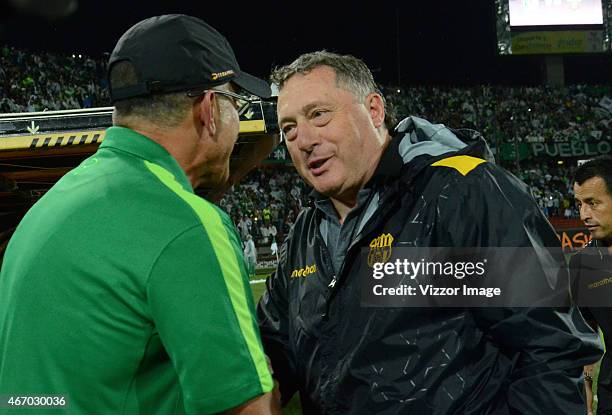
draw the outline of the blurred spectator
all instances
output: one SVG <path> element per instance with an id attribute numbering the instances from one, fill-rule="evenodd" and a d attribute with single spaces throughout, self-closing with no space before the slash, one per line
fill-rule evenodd
<path id="1" fill-rule="evenodd" d="M 257 252 L 252 236 L 249 234 L 247 234 L 244 250 L 244 254 L 247 264 L 248 268 L 248 272 L 250 276 L 255 275 L 256 266 L 257 262 Z"/>
<path id="2" fill-rule="evenodd" d="M 251 231 L 250 230 L 252 223 L 250 219 L 251 218 L 246 217 L 243 215 L 241 215 L 239 220 L 237 224 L 242 239 L 246 239 L 247 235 L 249 235 Z"/>
<path id="3" fill-rule="evenodd" d="M 262 238 L 261 243 L 262 245 L 266 245 L 270 243 L 271 243 L 272 239 L 276 237 L 277 233 L 277 230 L 275 226 L 267 221 L 268 222 L 264 222 L 264 224 L 261 229 Z"/>
<path id="4" fill-rule="evenodd" d="M 279 260 L 278 247 L 275 237 L 273 240 L 271 246 L 270 245 L 271 254 L 275 259 L 277 261 Z"/>

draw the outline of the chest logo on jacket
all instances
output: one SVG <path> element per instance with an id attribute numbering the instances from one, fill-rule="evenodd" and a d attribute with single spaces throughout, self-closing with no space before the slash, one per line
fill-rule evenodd
<path id="1" fill-rule="evenodd" d="M 605 286 L 611 283 L 612 283 L 612 275 L 608 277 L 600 280 L 596 282 L 588 284 L 588 289 L 593 289 Z"/>
<path id="2" fill-rule="evenodd" d="M 313 266 L 306 266 L 302 268 L 298 269 L 294 269 L 291 274 L 290 278 L 295 278 L 306 277 L 316 272 L 317 270 L 316 265 L 311 265 Z"/>
<path id="3" fill-rule="evenodd" d="M 394 239 L 392 235 L 388 233 L 382 234 L 371 241 L 369 245 L 368 266 L 372 269 L 375 263 L 385 263 L 391 258 L 392 252 L 392 246 Z"/>

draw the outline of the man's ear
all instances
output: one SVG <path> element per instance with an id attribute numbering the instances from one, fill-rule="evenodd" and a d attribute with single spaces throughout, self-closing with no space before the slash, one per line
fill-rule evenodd
<path id="1" fill-rule="evenodd" d="M 365 104 L 368 111 L 372 120 L 374 127 L 378 129 L 379 128 L 384 125 L 385 113 L 385 109 L 383 100 L 379 93 L 370 93 L 366 98 Z"/>
<path id="2" fill-rule="evenodd" d="M 207 91 L 199 102 L 195 103 L 198 107 L 199 115 L 199 120 L 205 130 L 206 129 L 210 136 L 214 136 L 216 133 L 216 123 L 215 114 L 218 110 L 217 105 L 217 101 L 214 92 L 210 91 Z"/>

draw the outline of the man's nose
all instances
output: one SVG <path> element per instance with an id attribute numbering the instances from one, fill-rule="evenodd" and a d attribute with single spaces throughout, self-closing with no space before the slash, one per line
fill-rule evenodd
<path id="1" fill-rule="evenodd" d="M 298 126 L 297 132 L 296 143 L 300 150 L 308 153 L 312 152 L 313 148 L 320 143 L 320 139 L 315 128 L 311 127 L 308 123 L 303 123 Z"/>
<path id="2" fill-rule="evenodd" d="M 583 204 L 580 208 L 580 217 L 583 222 L 586 221 L 591 218 L 591 210 L 589 205 L 587 204 Z"/>

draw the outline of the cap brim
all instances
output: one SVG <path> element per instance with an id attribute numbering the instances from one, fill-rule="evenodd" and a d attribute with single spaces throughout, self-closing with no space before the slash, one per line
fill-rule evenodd
<path id="1" fill-rule="evenodd" d="M 259 97 L 264 98 L 271 98 L 271 89 L 269 84 L 265 81 L 249 74 L 241 71 L 239 75 L 232 79 L 232 81 L 245 90 L 250 93 Z"/>

